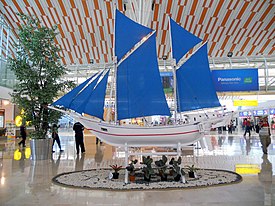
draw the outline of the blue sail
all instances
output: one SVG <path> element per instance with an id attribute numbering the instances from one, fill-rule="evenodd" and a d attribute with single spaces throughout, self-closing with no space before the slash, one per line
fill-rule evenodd
<path id="1" fill-rule="evenodd" d="M 107 82 L 109 74 L 109 69 L 107 72 L 101 80 L 95 87 L 93 91 L 89 95 L 88 93 L 89 97 L 86 100 L 86 101 L 81 104 L 78 109 L 81 113 L 85 113 L 90 115 L 93 116 L 103 119 L 104 110 L 104 106 Z"/>
<path id="2" fill-rule="evenodd" d="M 117 116 L 119 120 L 123 119 L 147 116 L 156 115 L 163 115 L 170 116 L 170 112 L 166 100 L 165 95 L 163 90 L 158 67 L 156 48 L 156 34 L 154 34 L 146 41 L 126 59 L 119 65 L 117 73 Z"/>
<path id="3" fill-rule="evenodd" d="M 102 74 L 102 72 L 88 85 L 87 85 L 85 89 L 84 89 L 75 97 L 70 106 L 70 110 L 71 109 L 79 113 L 82 113 L 82 110 L 81 105 L 85 102 L 86 102 L 89 97 L 93 92 L 94 88 L 96 85 Z"/>
<path id="4" fill-rule="evenodd" d="M 62 106 L 69 109 L 71 104 L 74 99 L 78 94 L 98 73 L 89 78 L 85 81 L 76 87 L 65 95 L 63 96 L 53 103 L 51 104 L 54 106 Z"/>
<path id="5" fill-rule="evenodd" d="M 119 62 L 124 55 L 134 47 L 134 45 L 141 41 L 143 38 L 153 31 L 151 29 L 139 24 L 128 18 L 116 9 L 115 31 L 115 56 L 117 56 L 117 61 Z"/>
<path id="6" fill-rule="evenodd" d="M 178 112 L 180 112 L 206 108 L 218 107 L 221 106 L 218 99 L 212 80 L 212 78 L 209 66 L 207 51 L 207 44 L 205 44 L 194 54 L 176 71 L 177 83 Z"/>
<path id="7" fill-rule="evenodd" d="M 178 63 L 181 58 L 192 48 L 197 44 L 202 41 L 202 40 L 194 35 L 183 28 L 170 18 L 170 30 L 172 38 L 171 37 L 172 55 L 175 60 L 176 58 L 176 63 Z"/>

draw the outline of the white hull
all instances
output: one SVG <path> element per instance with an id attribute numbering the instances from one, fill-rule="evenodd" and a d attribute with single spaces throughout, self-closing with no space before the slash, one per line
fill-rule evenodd
<path id="1" fill-rule="evenodd" d="M 154 146 L 175 147 L 189 145 L 201 140 L 201 138 L 205 136 L 205 132 L 209 132 L 211 128 L 216 128 L 220 126 L 228 125 L 228 123 L 231 119 L 232 115 L 227 115 L 219 117 L 213 117 L 206 120 L 201 121 L 201 123 L 197 123 L 177 125 L 161 126 L 142 127 L 135 125 L 116 125 L 98 121 L 94 119 L 78 115 L 78 114 L 69 112 L 52 107 L 49 106 L 49 108 L 62 112 L 73 117 L 77 121 L 81 122 L 84 126 L 87 129 L 93 134 L 104 142 L 114 146 L 127 146 L 129 147 L 134 146 L 138 147 L 143 146 Z"/>
<path id="2" fill-rule="evenodd" d="M 227 126 L 229 125 L 231 120 L 232 120 L 233 114 L 234 113 L 229 113 L 231 114 L 228 114 L 222 117 L 219 117 L 220 120 L 215 122 L 212 126 L 212 128 L 216 128 L 220 127 Z"/>
<path id="3" fill-rule="evenodd" d="M 219 117 L 213 117 L 203 121 L 204 122 L 205 128 L 216 128 L 220 127 L 227 126 L 229 125 L 232 118 L 232 113 L 227 113 L 226 115 Z"/>
<path id="4" fill-rule="evenodd" d="M 86 128 L 103 141 L 111 145 L 118 146 L 125 146 L 127 143 L 127 146 L 164 146 L 177 147 L 179 143 L 182 146 L 189 145 L 198 141 L 205 135 L 204 132 L 205 130 L 203 124 L 193 124 L 165 126 L 161 126 L 143 127 L 131 125 L 112 125 L 107 123 L 94 121 L 94 120 L 78 116 L 80 117 L 74 117 L 77 121 L 81 122 Z"/>

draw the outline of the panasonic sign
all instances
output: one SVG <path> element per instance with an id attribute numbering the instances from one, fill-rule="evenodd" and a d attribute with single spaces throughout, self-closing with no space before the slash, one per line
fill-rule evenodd
<path id="1" fill-rule="evenodd" d="M 258 91 L 259 89 L 258 76 L 258 69 L 250 68 L 246 69 L 237 69 L 217 70 L 212 70 L 212 75 L 214 86 L 215 84 L 216 91 L 220 92 L 233 91 Z"/>
<path id="2" fill-rule="evenodd" d="M 241 78 L 238 77 L 234 78 L 220 78 L 219 76 L 218 81 L 225 82 L 239 81 L 241 81 Z"/>

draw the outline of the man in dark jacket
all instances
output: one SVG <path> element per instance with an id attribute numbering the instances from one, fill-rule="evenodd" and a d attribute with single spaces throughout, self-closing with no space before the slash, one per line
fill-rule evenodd
<path id="1" fill-rule="evenodd" d="M 22 139 L 18 144 L 20 147 L 21 143 L 23 147 L 26 147 L 26 142 L 25 144 L 27 135 L 26 133 L 26 129 L 24 124 L 23 123 L 20 127 L 20 134 Z"/>
<path id="2" fill-rule="evenodd" d="M 75 134 L 76 150 L 78 155 L 79 153 L 79 146 L 81 149 L 81 153 L 85 153 L 85 149 L 84 145 L 83 134 L 84 127 L 80 122 L 76 122 L 73 127 L 74 132 L 75 130 Z"/>
<path id="3" fill-rule="evenodd" d="M 61 152 L 65 151 L 61 149 L 61 145 L 60 138 L 58 132 L 58 128 L 61 127 L 56 124 L 53 124 L 52 127 L 52 140 L 53 138 L 52 150 L 53 154 L 55 151 L 53 150 L 55 142 L 57 142 L 58 146 L 60 150 L 60 152 Z"/>

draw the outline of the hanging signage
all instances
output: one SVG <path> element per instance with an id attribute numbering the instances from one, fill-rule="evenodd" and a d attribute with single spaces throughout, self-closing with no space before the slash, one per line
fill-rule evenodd
<path id="1" fill-rule="evenodd" d="M 173 76 L 173 72 L 160 72 L 160 76 L 168 76 L 172 77 Z"/>
<path id="2" fill-rule="evenodd" d="M 233 100 L 233 106 L 258 106 L 258 101 L 256 100 Z"/>
<path id="3" fill-rule="evenodd" d="M 171 72 L 160 72 L 161 79 L 165 94 L 166 93 L 172 93 L 173 91 L 173 73 Z"/>
<path id="4" fill-rule="evenodd" d="M 266 109 L 262 110 L 254 110 L 253 113 L 254 116 L 260 116 L 267 115 L 268 114 L 268 110 Z"/>
<path id="5" fill-rule="evenodd" d="M 270 115 L 274 115 L 275 113 L 275 109 L 273 108 L 271 109 L 270 110 Z"/>
<path id="6" fill-rule="evenodd" d="M 217 92 L 236 91 L 258 91 L 259 89 L 258 74 L 258 69 L 254 69 L 252 68 L 250 69 L 238 69 L 218 70 L 212 70 L 212 76 L 214 85 Z"/>
<path id="7" fill-rule="evenodd" d="M 245 111 L 243 112 L 239 112 L 239 116 L 242 117 L 252 116 L 252 113 L 249 111 Z"/>

